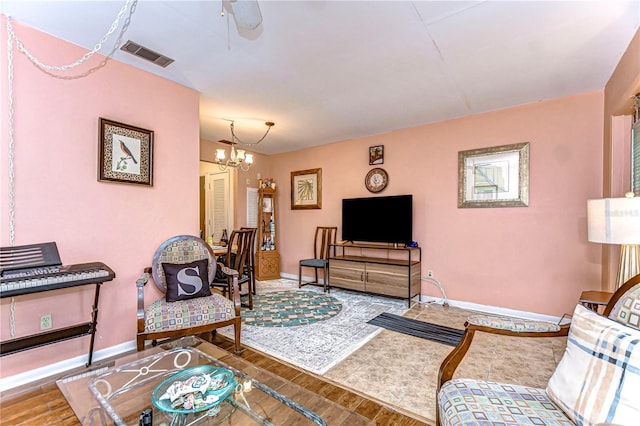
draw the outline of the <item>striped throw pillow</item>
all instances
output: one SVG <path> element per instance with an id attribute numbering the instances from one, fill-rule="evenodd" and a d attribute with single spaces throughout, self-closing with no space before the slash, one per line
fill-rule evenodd
<path id="1" fill-rule="evenodd" d="M 591 425 L 599 423 L 610 423 L 618 425 L 637 425 L 640 418 L 640 331 L 621 324 L 604 317 L 580 305 L 576 305 L 568 337 L 566 350 L 546 389 L 549 396 L 577 425 Z"/>

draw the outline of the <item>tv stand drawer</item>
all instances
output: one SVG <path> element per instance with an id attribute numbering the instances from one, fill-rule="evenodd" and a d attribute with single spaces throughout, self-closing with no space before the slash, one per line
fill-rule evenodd
<path id="1" fill-rule="evenodd" d="M 346 289 L 360 291 L 365 291 L 364 274 L 364 263 L 336 260 L 330 260 L 329 265 L 329 279 L 330 285 Z"/>

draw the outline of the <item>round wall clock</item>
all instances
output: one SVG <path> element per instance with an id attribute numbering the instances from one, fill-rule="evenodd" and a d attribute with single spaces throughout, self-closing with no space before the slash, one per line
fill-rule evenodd
<path id="1" fill-rule="evenodd" d="M 367 189 L 371 192 L 376 193 L 381 191 L 385 189 L 387 185 L 389 180 L 387 172 L 381 168 L 374 168 L 369 171 L 366 176 L 365 181 L 365 185 Z"/>

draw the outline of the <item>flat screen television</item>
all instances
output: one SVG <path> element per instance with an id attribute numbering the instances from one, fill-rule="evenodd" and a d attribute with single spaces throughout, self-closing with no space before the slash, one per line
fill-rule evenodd
<path id="1" fill-rule="evenodd" d="M 412 240 L 412 195 L 392 196 L 342 199 L 342 239 L 346 241 L 390 243 L 397 244 L 409 244 Z"/>

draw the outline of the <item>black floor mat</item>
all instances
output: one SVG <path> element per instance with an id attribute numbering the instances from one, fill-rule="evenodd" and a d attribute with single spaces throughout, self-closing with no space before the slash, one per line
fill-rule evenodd
<path id="1" fill-rule="evenodd" d="M 456 346 L 460 340 L 463 334 L 463 330 L 456 329 L 435 324 L 425 322 L 387 313 L 383 313 L 368 321 L 367 323 L 405 334 L 430 340 L 440 343 L 452 346 Z"/>

